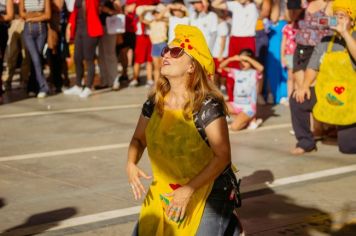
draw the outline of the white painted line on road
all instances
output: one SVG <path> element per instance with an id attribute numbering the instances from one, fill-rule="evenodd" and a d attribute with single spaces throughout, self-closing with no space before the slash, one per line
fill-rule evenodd
<path id="1" fill-rule="evenodd" d="M 88 112 L 93 112 L 109 110 L 127 109 L 130 108 L 138 108 L 142 107 L 142 104 L 132 104 L 130 105 L 121 105 L 113 106 L 97 107 L 83 108 L 67 109 L 55 111 L 51 110 L 44 111 L 30 112 L 14 114 L 0 115 L 0 119 L 17 118 L 29 117 L 36 116 L 50 115 L 61 114 L 75 113 Z"/>
<path id="2" fill-rule="evenodd" d="M 324 170 L 305 174 L 294 176 L 277 179 L 272 182 L 273 183 L 267 182 L 263 183 L 245 187 L 243 191 L 241 192 L 246 193 L 264 189 L 267 188 L 274 188 L 301 182 L 308 181 L 321 178 L 344 174 L 354 172 L 356 172 L 356 165 L 349 165 L 351 166 L 346 166 L 337 168 Z"/>
<path id="3" fill-rule="evenodd" d="M 73 154 L 89 152 L 100 151 L 113 149 L 126 148 L 129 146 L 129 143 L 120 143 L 122 144 L 117 144 L 98 146 L 84 148 L 70 149 L 58 151 L 45 152 L 39 153 L 35 153 L 19 155 L 10 156 L 0 157 L 0 162 L 13 161 L 21 160 L 38 158 L 56 156 L 66 155 Z"/>
<path id="4" fill-rule="evenodd" d="M 133 207 L 115 210 L 104 212 L 98 214 L 94 214 L 70 219 L 64 220 L 58 223 L 58 226 L 56 226 L 50 229 L 51 231 L 70 227 L 87 224 L 91 223 L 95 223 L 99 221 L 109 220 L 115 218 L 123 217 L 131 215 L 137 214 L 140 212 L 141 206 L 135 206 L 137 207 Z"/>
<path id="5" fill-rule="evenodd" d="M 112 149 L 123 148 L 127 148 L 129 144 L 127 143 L 123 143 L 119 144 L 107 145 L 101 146 L 97 146 L 85 148 L 69 149 L 68 150 L 54 151 L 38 153 L 34 153 L 18 155 L 0 157 L 0 162 L 13 161 L 21 160 L 38 158 L 56 156 L 66 155 L 71 154 L 75 154 L 85 152 L 90 152 L 106 150 Z M 264 131 L 277 129 L 289 127 L 292 126 L 289 124 L 282 124 L 278 125 L 272 125 L 264 127 L 262 127 L 257 130 L 246 130 L 239 132 L 231 132 L 231 134 L 242 134 L 248 132 Z"/>
<path id="6" fill-rule="evenodd" d="M 230 134 L 238 134 L 249 133 L 253 133 L 263 131 L 278 129 L 287 128 L 291 128 L 292 126 L 292 124 L 290 123 L 287 123 L 283 124 L 273 125 L 263 126 L 258 128 L 254 130 L 250 130 L 246 129 L 239 131 L 229 131 Z"/>
<path id="7" fill-rule="evenodd" d="M 19 236 L 31 234 L 38 232 L 46 232 L 78 226 L 92 223 L 96 223 L 102 221 L 107 220 L 139 214 L 141 208 L 139 205 L 134 207 L 126 208 L 89 215 L 78 217 L 73 218 L 61 221 L 47 224 L 46 225 L 56 225 L 44 231 L 45 225 L 40 225 L 15 230 L 6 234 L 7 235 L 14 235 Z M 290 184 L 302 182 L 327 177 L 355 172 L 356 170 L 356 165 L 346 166 L 337 168 L 319 171 L 300 175 L 277 179 L 273 182 L 244 187 L 242 193 L 246 193 L 264 189 L 273 188 Z"/>

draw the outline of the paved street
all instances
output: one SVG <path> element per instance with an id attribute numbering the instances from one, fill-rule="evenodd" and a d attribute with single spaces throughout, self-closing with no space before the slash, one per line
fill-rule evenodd
<path id="1" fill-rule="evenodd" d="M 140 202 L 133 199 L 126 177 L 125 168 L 127 148 L 148 89 L 142 86 L 137 88 L 125 88 L 118 92 L 102 91 L 85 100 L 60 94 L 41 100 L 34 98 L 21 100 L 0 106 L 0 235 L 73 235 L 77 236 L 108 235 L 126 236 L 130 234 L 138 216 Z M 247 235 L 266 236 L 292 235 L 313 236 L 331 235 L 333 236 L 356 235 L 356 156 L 339 154 L 336 145 L 318 143 L 318 151 L 299 157 L 291 156 L 288 150 L 294 146 L 294 137 L 289 132 L 291 128 L 289 110 L 283 106 L 264 106 L 260 112 L 266 121 L 262 127 L 254 131 L 245 131 L 230 134 L 232 149 L 232 160 L 239 170 L 239 175 L 242 179 L 243 205 L 239 212 Z M 151 173 L 146 152 L 139 166 Z"/>

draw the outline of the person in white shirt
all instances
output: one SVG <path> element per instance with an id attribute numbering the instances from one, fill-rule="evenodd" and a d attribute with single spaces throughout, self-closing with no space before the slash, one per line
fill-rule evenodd
<path id="1" fill-rule="evenodd" d="M 215 11 L 218 16 L 219 23 L 218 26 L 216 42 L 213 49 L 212 54 L 214 60 L 215 66 L 215 68 L 219 68 L 220 63 L 225 59 L 228 57 L 228 48 L 230 35 L 231 27 L 227 20 L 229 12 L 225 10 L 217 10 Z M 221 89 L 219 90 L 225 91 L 226 89 L 225 83 L 222 81 L 223 77 L 226 77 L 225 73 L 224 73 L 217 70 L 215 72 L 215 84 Z"/>
<path id="2" fill-rule="evenodd" d="M 232 12 L 232 25 L 230 41 L 229 46 L 229 57 L 233 56 L 240 53 L 242 49 L 246 49 L 247 48 L 252 50 L 255 55 L 256 49 L 256 41 L 255 37 L 256 33 L 256 24 L 259 17 L 258 9 L 253 1 L 249 0 L 238 0 L 232 1 L 220 0 L 216 0 L 211 4 L 215 8 L 228 10 Z M 229 101 L 233 101 L 233 80 L 227 78 L 227 92 L 229 97 Z M 233 68 L 239 68 L 239 64 L 237 61 L 233 61 L 229 66 Z"/>
<path id="3" fill-rule="evenodd" d="M 188 0 L 188 2 L 194 7 L 189 9 L 190 11 L 190 24 L 199 28 L 202 32 L 208 44 L 210 51 L 212 51 L 214 47 L 216 39 L 217 33 L 218 23 L 218 19 L 217 14 L 211 11 L 210 1 L 208 0 Z"/>
<path id="4" fill-rule="evenodd" d="M 181 0 L 174 0 L 172 3 L 167 6 L 167 10 L 169 10 L 168 25 L 168 42 L 171 42 L 175 37 L 174 31 L 175 27 L 179 24 L 188 25 L 190 24 L 190 20 L 188 16 L 188 10 L 185 6 L 183 1 Z"/>

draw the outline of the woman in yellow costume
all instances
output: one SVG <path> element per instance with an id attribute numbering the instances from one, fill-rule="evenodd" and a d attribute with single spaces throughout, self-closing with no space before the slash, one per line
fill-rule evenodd
<path id="1" fill-rule="evenodd" d="M 310 128 L 310 112 L 312 111 L 315 118 L 320 121 L 338 126 L 338 145 L 341 152 L 349 154 L 356 154 L 356 49 L 356 31 L 354 30 L 356 17 L 356 5 L 354 0 L 335 0 L 333 3 L 333 13 L 337 20 L 337 26 L 329 26 L 336 31 L 334 35 L 323 38 L 320 44 L 316 46 L 309 62 L 303 86 L 299 90 L 295 91 L 294 96 L 291 100 L 292 125 L 295 131 L 298 142 L 296 148 L 291 152 L 295 154 L 301 154 L 315 149 L 316 147 Z"/>
<path id="2" fill-rule="evenodd" d="M 151 179 L 137 165 L 146 146 L 152 167 L 153 179 L 143 203 L 138 223 L 132 235 L 156 236 L 225 235 L 238 235 L 239 229 L 236 217 L 233 212 L 238 202 L 238 183 L 232 170 L 229 136 L 225 117 L 226 111 L 222 95 L 218 92 L 208 77 L 214 74 L 214 63 L 203 35 L 197 27 L 183 25 L 178 25 L 175 29 L 175 38 L 161 53 L 162 57 L 161 78 L 157 81 L 155 89 L 149 96 L 144 105 L 128 150 L 127 172 L 129 181 L 136 199 L 140 199 L 145 190 L 139 178 Z"/>

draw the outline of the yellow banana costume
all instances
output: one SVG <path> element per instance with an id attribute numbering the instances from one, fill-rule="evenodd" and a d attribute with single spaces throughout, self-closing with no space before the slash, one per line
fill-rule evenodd
<path id="1" fill-rule="evenodd" d="M 148 154 L 150 158 L 154 178 L 143 204 L 139 220 L 139 235 L 157 236 L 176 235 L 194 235 L 198 228 L 203 212 L 206 200 L 211 191 L 212 183 L 202 187 L 194 193 L 187 207 L 186 217 L 179 223 L 169 220 L 164 210 L 164 203 L 161 199 L 161 195 L 173 191 L 169 184 L 176 184 L 183 185 L 198 174 L 208 163 L 213 156 L 213 152 L 207 145 L 201 137 L 196 128 L 193 120 L 186 121 L 183 116 L 183 110 L 165 110 L 161 118 L 155 110 L 146 129 L 146 138 Z"/>
<path id="2" fill-rule="evenodd" d="M 165 212 L 165 208 L 168 204 L 169 199 L 164 198 L 164 193 L 169 193 L 173 191 L 172 186 L 184 185 L 197 175 L 213 159 L 213 153 L 200 135 L 192 119 L 186 120 L 183 115 L 183 110 L 175 110 L 165 109 L 162 117 L 155 109 L 145 130 L 147 149 L 151 164 L 153 173 L 153 181 L 143 203 L 139 219 L 138 227 L 140 236 L 185 236 L 194 235 L 198 229 L 203 213 L 205 207 L 205 203 L 212 189 L 213 183 L 207 184 L 196 191 L 192 196 L 187 207 L 185 217 L 181 222 L 175 222 L 169 219 Z M 170 46 L 180 47 L 197 60 L 203 67 L 208 75 L 214 72 L 214 63 L 202 33 L 195 27 L 183 25 L 178 25 L 175 30 L 176 37 L 170 44 Z"/>

